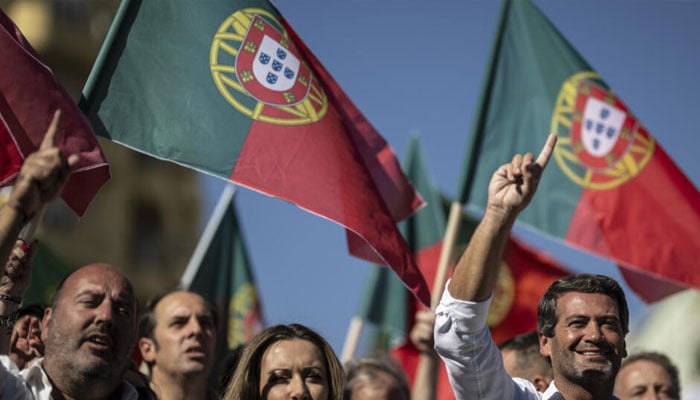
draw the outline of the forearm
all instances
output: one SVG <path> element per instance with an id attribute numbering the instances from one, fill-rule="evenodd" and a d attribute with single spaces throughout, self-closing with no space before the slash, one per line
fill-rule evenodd
<path id="1" fill-rule="evenodd" d="M 440 363 L 440 359 L 436 352 L 431 353 L 421 353 L 419 359 L 418 367 L 417 367 L 413 386 L 411 392 L 413 399 L 435 400 L 437 395 L 437 380 Z"/>
<path id="2" fill-rule="evenodd" d="M 457 299 L 469 301 L 484 301 L 489 297 L 494 289 L 500 267 L 503 252 L 515 220 L 515 215 L 507 214 L 498 210 L 488 209 L 479 225 L 472 236 L 468 246 L 458 263 L 448 288 L 451 295 Z"/>
<path id="3" fill-rule="evenodd" d="M 24 212 L 6 203 L 0 209 L 0 260 L 4 260 L 2 266 L 6 260 L 8 260 L 16 240 L 23 227 L 27 217 Z"/>

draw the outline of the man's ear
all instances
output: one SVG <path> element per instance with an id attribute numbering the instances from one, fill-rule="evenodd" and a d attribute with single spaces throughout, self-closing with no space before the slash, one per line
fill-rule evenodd
<path id="1" fill-rule="evenodd" d="M 42 342 L 46 342 L 48 337 L 48 327 L 52 317 L 52 309 L 51 307 L 47 307 L 44 312 L 44 314 L 41 323 L 41 338 Z"/>
<path id="2" fill-rule="evenodd" d="M 551 344 L 551 338 L 547 337 L 541 333 L 538 333 L 538 337 L 540 346 L 540 354 L 545 357 L 550 357 L 551 355 L 550 342 Z"/>
<path id="3" fill-rule="evenodd" d="M 141 337 L 138 341 L 138 345 L 141 356 L 144 361 L 150 364 L 154 362 L 156 353 L 155 344 L 153 340 L 145 337 Z"/>
<path id="4" fill-rule="evenodd" d="M 549 387 L 549 383 L 550 383 L 545 377 L 539 374 L 535 374 L 535 375 L 531 377 L 531 383 L 533 383 L 536 388 L 538 392 L 544 393 L 547 389 Z"/>

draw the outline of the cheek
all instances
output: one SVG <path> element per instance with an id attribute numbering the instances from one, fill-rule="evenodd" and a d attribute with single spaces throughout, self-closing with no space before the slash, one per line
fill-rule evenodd
<path id="1" fill-rule="evenodd" d="M 329 390 L 327 385 L 323 384 L 311 384 L 309 388 L 313 400 L 327 400 L 329 396 Z"/>

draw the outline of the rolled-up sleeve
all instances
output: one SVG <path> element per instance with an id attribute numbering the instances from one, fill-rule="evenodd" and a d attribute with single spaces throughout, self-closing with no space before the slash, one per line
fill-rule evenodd
<path id="1" fill-rule="evenodd" d="M 457 400 L 477 399 L 488 400 L 527 399 L 536 399 L 540 398 L 535 389 L 529 382 L 515 382 L 504 369 L 500 351 L 493 341 L 486 322 L 491 299 L 481 302 L 462 301 L 451 296 L 446 286 L 441 300 L 436 310 L 435 334 L 435 348 L 445 363 L 450 381 Z"/>

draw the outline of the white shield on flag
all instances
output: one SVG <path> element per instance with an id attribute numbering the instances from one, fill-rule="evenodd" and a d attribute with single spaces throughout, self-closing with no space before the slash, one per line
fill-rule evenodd
<path id="1" fill-rule="evenodd" d="M 262 40 L 254 61 L 253 68 L 253 73 L 256 79 L 260 84 L 268 89 L 280 92 L 291 89 L 295 84 L 300 65 L 300 61 L 294 54 L 284 47 L 278 42 L 266 34 Z"/>
<path id="2" fill-rule="evenodd" d="M 587 152 L 594 157 L 601 157 L 607 155 L 614 147 L 617 141 L 627 116 L 625 112 L 605 102 L 593 97 L 588 97 L 584 111 L 581 129 L 581 140 Z"/>

